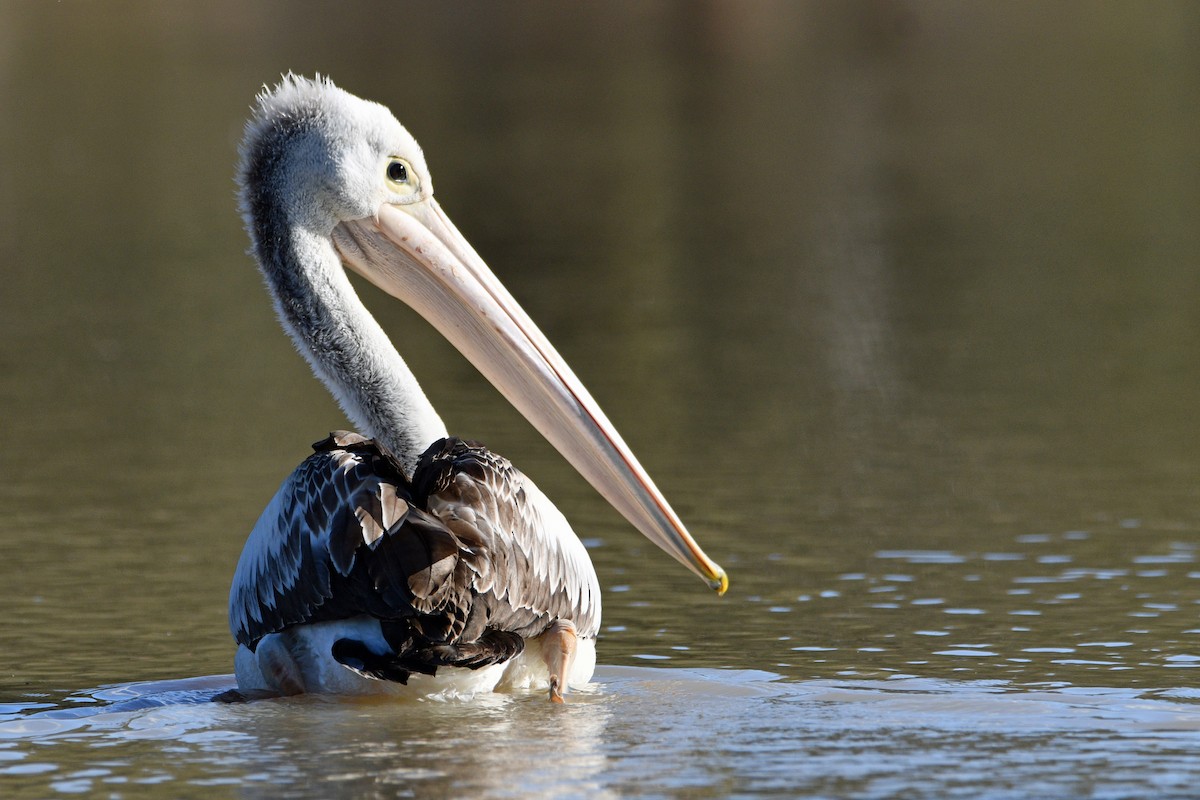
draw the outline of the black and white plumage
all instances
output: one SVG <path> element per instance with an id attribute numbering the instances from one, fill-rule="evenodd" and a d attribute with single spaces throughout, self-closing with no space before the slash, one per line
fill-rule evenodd
<path id="1" fill-rule="evenodd" d="M 589 557 L 563 516 L 523 474 L 479 444 L 452 439 L 406 365 L 357 297 L 344 271 L 346 265 L 417 310 L 447 336 L 613 505 L 650 539 L 723 592 L 726 575 L 698 547 L 570 369 L 443 214 L 434 200 L 427 166 L 417 144 L 386 109 L 343 92 L 326 80 L 290 77 L 260 96 L 241 149 L 241 200 L 255 254 L 285 330 L 364 435 L 338 432 L 314 446 L 315 451 L 281 486 L 247 539 L 230 591 L 230 623 L 238 648 L 236 671 L 241 692 L 474 692 L 504 686 L 549 686 L 552 699 L 592 676 L 601 593 Z"/>

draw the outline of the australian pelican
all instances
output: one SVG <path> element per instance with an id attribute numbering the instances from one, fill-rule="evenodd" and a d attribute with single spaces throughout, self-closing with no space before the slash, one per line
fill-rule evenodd
<path id="1" fill-rule="evenodd" d="M 291 76 L 259 95 L 240 149 L 240 203 L 257 260 L 284 328 L 360 432 L 334 432 L 285 480 L 249 535 L 230 592 L 230 625 L 237 643 L 236 674 L 242 694 L 433 692 L 472 693 L 502 687 L 548 687 L 552 701 L 592 676 L 601 609 L 600 588 L 588 554 L 560 511 L 512 464 L 478 444 L 452 437 L 387 336 L 359 300 L 343 268 L 348 267 L 419 312 L 468 358 L 616 509 L 653 542 L 723 593 L 727 575 L 699 547 L 572 371 L 438 207 L 422 150 L 387 109 L 338 89 L 328 80 Z"/>

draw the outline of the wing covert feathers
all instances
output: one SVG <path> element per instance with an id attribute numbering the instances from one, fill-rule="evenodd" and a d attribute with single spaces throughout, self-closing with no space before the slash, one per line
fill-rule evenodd
<path id="1" fill-rule="evenodd" d="M 583 637 L 595 636 L 600 621 L 599 587 L 588 554 L 563 517 L 535 486 L 507 461 L 478 444 L 450 438 L 437 441 L 422 455 L 411 482 L 394 457 L 370 438 L 339 431 L 314 445 L 314 452 L 283 483 L 250 534 L 238 564 L 230 596 L 230 624 L 236 641 L 252 648 L 264 636 L 295 625 L 368 615 L 380 619 L 394 652 L 389 663 L 376 663 L 349 644 L 343 650 L 346 665 L 365 674 L 391 678 L 448 664 L 475 667 L 504 660 L 520 652 L 519 639 L 540 635 L 556 620 L 570 620 Z"/>

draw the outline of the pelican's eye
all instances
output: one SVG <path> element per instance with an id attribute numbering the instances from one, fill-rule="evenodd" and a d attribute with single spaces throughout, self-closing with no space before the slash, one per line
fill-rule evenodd
<path id="1" fill-rule="evenodd" d="M 388 159 L 385 171 L 389 191 L 395 194 L 406 196 L 413 200 L 418 193 L 419 189 L 417 177 L 410 164 L 402 158 L 393 156 Z"/>

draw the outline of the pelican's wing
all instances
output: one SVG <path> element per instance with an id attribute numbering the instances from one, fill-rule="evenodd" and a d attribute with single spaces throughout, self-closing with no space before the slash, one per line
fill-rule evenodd
<path id="1" fill-rule="evenodd" d="M 230 626 L 238 643 L 252 646 L 262 637 L 294 625 L 368 615 L 385 621 L 385 633 L 395 649 L 393 661 L 409 671 L 446 664 L 479 665 L 520 652 L 519 638 L 539 635 L 556 619 L 572 620 L 581 635 L 593 636 L 599 623 L 599 591 L 587 553 L 552 504 L 505 460 L 456 439 L 439 440 L 421 459 L 412 488 L 393 458 L 372 441 L 356 434 L 338 433 L 315 446 L 316 451 L 283 484 L 248 537 L 230 591 Z"/>
<path id="2" fill-rule="evenodd" d="M 252 644 L 263 636 L 297 624 L 369 614 L 383 619 L 413 616 L 413 600 L 436 589 L 455 567 L 458 551 L 456 540 L 443 526 L 411 505 L 408 483 L 398 466 L 371 441 L 354 433 L 338 432 L 314 446 L 315 452 L 286 479 L 257 522 L 244 547 L 230 591 L 230 627 L 239 644 Z M 376 584 L 371 573 L 390 572 L 393 577 Z"/>
<path id="3" fill-rule="evenodd" d="M 510 462 L 476 443 L 449 437 L 428 449 L 419 462 L 413 480 L 414 500 L 453 533 L 465 550 L 459 564 L 457 580 L 464 585 L 469 581 L 473 596 L 478 598 L 471 625 L 516 632 L 526 637 L 539 634 L 554 620 L 570 620 L 581 636 L 595 637 L 600 621 L 600 587 L 587 551 L 556 507 Z"/>

